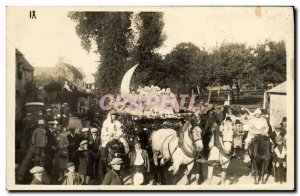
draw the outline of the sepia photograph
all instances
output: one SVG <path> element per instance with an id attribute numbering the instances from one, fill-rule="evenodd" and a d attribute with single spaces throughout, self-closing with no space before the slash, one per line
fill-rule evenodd
<path id="1" fill-rule="evenodd" d="M 260 191 L 295 190 L 296 168 L 294 106 L 294 36 L 294 7 L 283 6 L 277 7 L 86 7 L 21 7 L 7 6 L 6 11 L 7 57 L 6 74 L 7 86 L 6 111 L 7 115 L 6 146 L 7 151 L 6 190 L 44 190 L 154 191 L 158 190 L 165 191 L 220 191 L 225 190 Z"/>

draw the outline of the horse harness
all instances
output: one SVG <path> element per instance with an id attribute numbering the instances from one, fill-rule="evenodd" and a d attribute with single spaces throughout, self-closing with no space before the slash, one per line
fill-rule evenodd
<path id="1" fill-rule="evenodd" d="M 191 152 L 189 152 L 187 148 L 186 148 L 184 144 L 186 144 L 190 149 L 193 149 L 193 147 L 197 141 L 201 140 L 203 138 L 201 137 L 200 137 L 196 139 L 194 139 L 193 135 L 190 130 L 189 135 L 190 139 L 191 138 L 193 146 L 191 146 L 187 145 L 188 144 L 184 142 L 184 138 L 181 138 L 183 141 L 181 146 L 180 147 L 185 155 L 189 157 L 189 158 L 196 159 L 194 158 L 198 157 L 199 153 L 198 152 L 194 150 Z M 192 131 L 194 127 L 192 127 L 191 129 Z"/>
<path id="2" fill-rule="evenodd" d="M 224 142 L 234 143 L 232 142 L 234 141 L 224 141 L 223 138 L 223 134 L 220 132 L 217 133 L 215 133 L 215 142 L 214 140 L 215 145 L 218 149 L 220 153 L 220 154 L 221 155 L 223 156 L 228 159 L 226 160 L 228 161 L 222 162 L 221 156 L 220 155 L 220 163 L 221 165 L 225 165 L 226 164 L 230 161 L 230 157 L 232 156 L 232 150 L 231 153 L 227 154 L 227 152 L 226 154 L 220 142 L 223 142 L 221 143 L 224 144 Z M 221 141 L 220 140 L 221 138 Z"/>
<path id="3" fill-rule="evenodd" d="M 169 139 L 168 145 L 168 149 L 171 159 L 173 159 L 173 155 L 179 146 L 185 155 L 190 158 L 194 159 L 198 157 L 199 155 L 199 153 L 197 151 L 189 152 L 187 148 L 186 148 L 184 144 L 186 144 L 190 149 L 193 149 L 193 147 L 187 145 L 188 144 L 184 142 L 184 137 L 179 137 L 179 140 L 181 140 L 177 143 L 181 143 L 181 145 L 177 144 L 177 145 L 171 153 L 170 144 L 172 140 L 176 139 L 177 135 L 173 134 L 171 134 L 165 138 L 162 144 L 162 148 L 163 148 L 164 144 L 167 140 L 167 139 L 171 137 L 170 141 Z M 189 133 L 189 137 L 191 138 L 193 145 L 198 141 L 202 139 L 201 137 L 196 139 L 195 140 L 193 136 L 190 131 Z M 190 161 L 193 162 L 194 160 Z M 172 137 L 170 136 L 174 136 Z M 182 143 L 181 141 L 182 139 Z M 162 149 L 161 150 L 162 153 Z"/>
<path id="4" fill-rule="evenodd" d="M 172 158 L 174 153 L 176 150 L 178 146 L 178 144 L 176 147 L 171 154 L 170 146 L 170 142 L 175 139 L 177 135 L 173 134 L 171 134 L 167 136 L 164 140 L 161 146 L 162 150 L 161 148 L 161 152 L 163 152 L 163 148 L 164 144 L 167 140 L 167 139 L 171 137 L 171 139 L 169 140 L 168 145 L 168 150 L 171 157 Z M 170 136 L 174 136 L 172 137 Z"/>

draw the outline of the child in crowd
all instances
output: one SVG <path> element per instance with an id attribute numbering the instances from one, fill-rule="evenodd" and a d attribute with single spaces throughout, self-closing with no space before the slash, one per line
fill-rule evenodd
<path id="1" fill-rule="evenodd" d="M 145 184 L 147 183 L 146 176 L 150 171 L 150 164 L 149 157 L 147 151 L 141 148 L 140 138 L 139 140 L 138 136 L 135 140 L 134 144 L 135 144 L 134 148 L 129 154 L 130 164 L 131 170 L 132 184 Z M 136 173 L 138 177 L 135 177 Z M 140 177 L 141 175 L 139 174 L 142 174 L 142 178 Z"/>
<path id="2" fill-rule="evenodd" d="M 238 159 L 241 157 L 239 156 L 242 149 L 243 137 L 244 136 L 243 125 L 242 125 L 240 120 L 238 118 L 235 122 L 234 127 L 233 125 L 234 137 L 234 151 L 233 156 L 237 156 Z"/>
<path id="3" fill-rule="evenodd" d="M 90 179 L 90 176 L 88 176 L 87 169 L 89 161 L 88 140 L 83 140 L 80 144 L 80 146 L 76 152 L 75 156 L 78 157 L 79 161 L 79 165 L 78 172 L 80 176 L 80 184 L 88 184 Z"/>
<path id="4" fill-rule="evenodd" d="M 279 183 L 286 182 L 286 157 L 287 151 L 286 153 L 286 148 L 284 145 L 284 139 L 281 135 L 277 135 L 275 140 L 276 144 L 276 146 L 274 150 L 274 155 L 273 162 L 274 170 L 275 182 L 281 182 Z"/>
<path id="5" fill-rule="evenodd" d="M 123 162 L 124 161 L 120 158 L 113 158 L 111 162 L 108 164 L 110 165 L 112 169 L 106 174 L 102 183 L 102 185 L 124 185 L 123 178 L 121 170 L 121 165 Z"/>
<path id="6" fill-rule="evenodd" d="M 73 162 L 69 162 L 67 165 L 68 174 L 67 172 L 66 177 L 63 183 L 63 185 L 79 185 L 80 183 L 80 177 L 78 173 L 76 172 L 75 171 L 75 166 Z"/>

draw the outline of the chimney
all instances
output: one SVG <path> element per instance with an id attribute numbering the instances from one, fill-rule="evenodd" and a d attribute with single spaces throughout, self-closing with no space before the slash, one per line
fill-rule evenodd
<path id="1" fill-rule="evenodd" d="M 58 57 L 58 63 L 60 64 L 64 63 L 64 58 L 62 57 Z"/>

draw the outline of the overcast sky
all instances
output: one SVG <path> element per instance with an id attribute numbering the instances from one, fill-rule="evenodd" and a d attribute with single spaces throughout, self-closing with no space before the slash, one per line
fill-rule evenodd
<path id="1" fill-rule="evenodd" d="M 179 42 L 192 42 L 201 48 L 210 49 L 224 42 L 239 42 L 254 45 L 268 39 L 276 41 L 285 40 L 291 31 L 291 25 L 289 21 L 292 17 L 288 9 L 274 8 L 263 8 L 259 9 L 251 8 L 209 8 L 205 7 L 200 9 L 192 8 L 188 10 L 180 9 L 173 10 L 169 9 L 164 12 L 164 18 L 165 24 L 164 31 L 168 37 L 159 51 L 162 55 L 171 51 Z M 63 57 L 66 62 L 81 68 L 87 76 L 96 71 L 98 56 L 92 53 L 88 54 L 80 45 L 80 40 L 75 31 L 75 23 L 68 18 L 66 9 L 35 9 L 37 20 L 29 19 L 29 8 L 19 10 L 11 10 L 10 14 L 15 16 L 8 19 L 8 23 L 14 23 L 15 31 L 16 46 L 34 66 L 43 67 L 54 66 L 57 62 L 59 57 Z"/>

